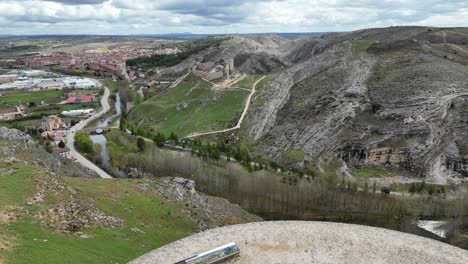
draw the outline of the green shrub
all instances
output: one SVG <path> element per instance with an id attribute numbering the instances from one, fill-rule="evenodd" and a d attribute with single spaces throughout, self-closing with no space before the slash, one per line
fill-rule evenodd
<path id="1" fill-rule="evenodd" d="M 75 145 L 78 150 L 85 153 L 90 154 L 94 153 L 93 143 L 89 135 L 83 132 L 78 132 L 75 136 Z"/>

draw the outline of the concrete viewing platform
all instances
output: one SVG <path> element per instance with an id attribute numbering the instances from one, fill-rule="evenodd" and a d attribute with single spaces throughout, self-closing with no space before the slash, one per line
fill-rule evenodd
<path id="1" fill-rule="evenodd" d="M 185 238 L 157 249 L 129 263 L 132 264 L 148 264 L 152 263 L 165 264 L 172 264 L 200 253 L 220 246 L 230 242 L 235 242 L 241 250 L 240 257 L 224 262 L 237 264 L 256 263 L 282 264 L 291 263 L 405 263 L 426 263 L 464 264 L 468 263 L 468 251 L 431 239 L 381 228 L 348 224 L 324 222 L 289 221 L 270 221 L 222 227 L 210 230 Z"/>

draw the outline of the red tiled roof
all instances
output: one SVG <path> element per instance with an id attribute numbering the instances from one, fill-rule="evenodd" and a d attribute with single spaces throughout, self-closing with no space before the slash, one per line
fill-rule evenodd
<path id="1" fill-rule="evenodd" d="M 70 150 L 70 148 L 66 147 L 64 148 L 60 148 L 56 149 L 56 152 L 60 154 L 61 153 L 69 152 Z"/>
<path id="2" fill-rule="evenodd" d="M 67 100 L 67 104 L 71 104 L 82 101 L 95 101 L 96 99 L 94 95 L 79 95 L 77 96 L 69 97 Z"/>
<path id="3" fill-rule="evenodd" d="M 13 113 L 18 112 L 17 108 L 15 107 L 11 108 L 3 109 L 0 109 L 0 114 Z"/>

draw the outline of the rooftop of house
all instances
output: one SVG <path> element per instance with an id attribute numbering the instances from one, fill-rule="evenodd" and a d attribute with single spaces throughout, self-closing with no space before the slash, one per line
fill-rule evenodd
<path id="1" fill-rule="evenodd" d="M 67 102 L 68 104 L 73 103 L 81 101 L 93 101 L 97 98 L 93 95 L 75 95 L 77 96 L 68 97 Z"/>
<path id="2" fill-rule="evenodd" d="M 58 148 L 57 147 L 56 152 L 60 154 L 61 153 L 65 153 L 70 151 L 70 148 L 66 147 L 64 148 Z"/>
<path id="3" fill-rule="evenodd" d="M 16 113 L 21 111 L 20 110 L 18 107 L 17 107 L 10 107 L 12 108 L 0 109 L 0 114 Z"/>

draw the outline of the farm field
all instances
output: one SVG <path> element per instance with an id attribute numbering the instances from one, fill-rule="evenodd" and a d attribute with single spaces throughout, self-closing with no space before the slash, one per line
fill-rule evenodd
<path id="1" fill-rule="evenodd" d="M 0 104 L 5 103 L 16 103 L 20 102 L 25 103 L 33 102 L 38 104 L 42 101 L 48 104 L 57 103 L 64 100 L 64 91 L 37 91 L 35 92 L 19 90 L 8 90 L 6 91 L 1 91 L 2 96 L 0 96 Z M 69 90 L 69 92 L 81 94 L 87 94 L 98 95 L 100 90 L 92 89 L 78 89 L 74 90 Z"/>
<path id="2" fill-rule="evenodd" d="M 230 89 L 223 91 L 213 91 L 210 84 L 194 76 L 190 76 L 176 87 L 153 97 L 146 101 L 136 106 L 129 114 L 129 122 L 135 125 L 138 124 L 138 128 L 158 131 L 168 136 L 172 132 L 179 136 L 185 136 L 194 132 L 200 132 L 216 130 L 226 128 L 235 124 L 236 118 L 242 111 L 246 97 L 250 93 L 246 90 L 238 89 Z M 179 104 L 186 104 L 186 108 L 176 109 Z"/>
<path id="3" fill-rule="evenodd" d="M 27 104 L 33 102 L 39 105 L 43 101 L 47 104 L 51 104 L 60 102 L 63 98 L 64 92 L 62 91 L 42 91 L 34 92 L 15 90 L 11 90 L 9 91 L 1 91 L 2 96 L 0 96 L 0 108 L 6 108 L 17 105 L 19 103 Z"/>

